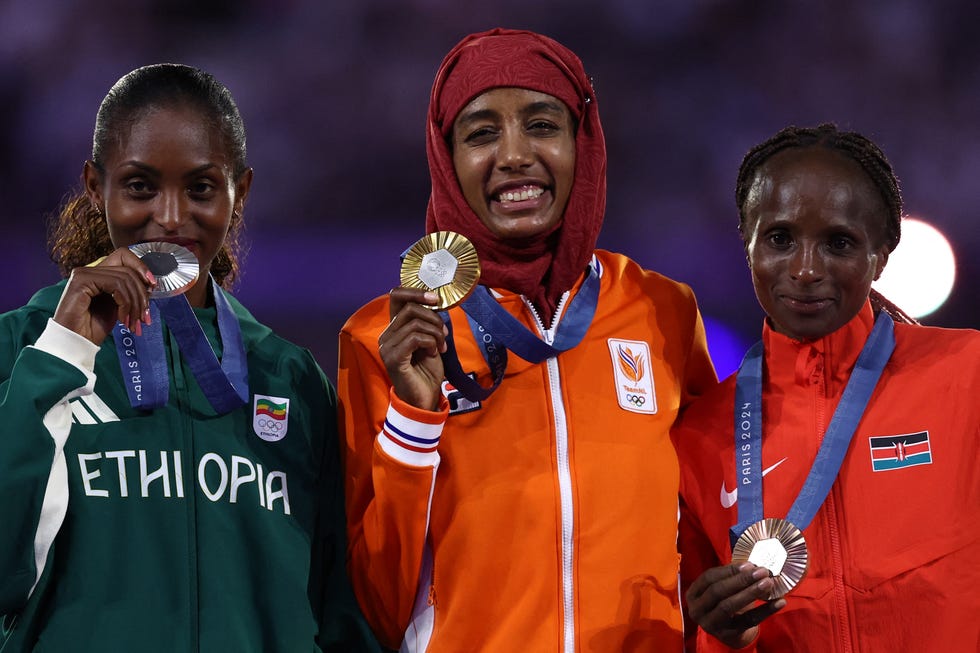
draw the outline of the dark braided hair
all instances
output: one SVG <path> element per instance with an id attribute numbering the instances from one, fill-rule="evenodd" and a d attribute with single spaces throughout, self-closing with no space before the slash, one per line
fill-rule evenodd
<path id="1" fill-rule="evenodd" d="M 127 137 L 131 126 L 152 109 L 189 107 L 194 108 L 220 132 L 236 179 L 247 169 L 245 128 L 239 111 L 228 89 L 207 72 L 181 64 L 156 64 L 139 68 L 125 75 L 114 84 L 103 100 L 97 114 L 93 137 L 92 162 L 97 170 L 104 175 L 106 157 Z M 49 254 L 66 278 L 75 267 L 84 266 L 114 250 L 104 216 L 81 190 L 66 200 L 51 227 L 49 239 Z M 241 215 L 234 212 L 224 242 L 211 264 L 210 271 L 217 283 L 228 288 L 239 271 L 241 251 L 240 237 L 243 225 Z"/>
<path id="2" fill-rule="evenodd" d="M 739 232 L 744 234 L 746 221 L 745 204 L 758 169 L 778 153 L 786 150 L 819 147 L 838 152 L 857 163 L 866 174 L 879 192 L 886 209 L 885 242 L 889 252 L 893 251 L 900 241 L 903 203 L 897 178 L 883 151 L 868 138 L 856 132 L 840 131 L 834 123 L 824 123 L 814 128 L 792 126 L 784 128 L 768 139 L 752 148 L 744 157 L 739 169 L 735 191 L 735 198 L 739 213 Z M 870 299 L 876 314 L 883 309 L 898 322 L 917 323 L 914 319 L 875 290 L 870 290 Z"/>

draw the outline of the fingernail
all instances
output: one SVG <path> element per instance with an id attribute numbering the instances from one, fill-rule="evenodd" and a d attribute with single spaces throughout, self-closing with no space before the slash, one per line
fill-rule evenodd
<path id="1" fill-rule="evenodd" d="M 438 294 L 430 291 L 426 291 L 424 295 L 425 300 L 431 303 L 438 302 L 439 298 Z"/>
<path id="2" fill-rule="evenodd" d="M 157 281 L 155 277 L 151 271 L 147 269 L 146 274 L 146 278 L 152 285 L 156 285 Z"/>
<path id="3" fill-rule="evenodd" d="M 756 579 L 767 579 L 773 577 L 769 569 L 761 567 L 752 572 L 752 577 Z"/>
<path id="4" fill-rule="evenodd" d="M 149 307 L 147 307 L 144 311 L 142 319 L 143 322 L 148 325 L 152 323 L 152 319 L 151 314 Z"/>

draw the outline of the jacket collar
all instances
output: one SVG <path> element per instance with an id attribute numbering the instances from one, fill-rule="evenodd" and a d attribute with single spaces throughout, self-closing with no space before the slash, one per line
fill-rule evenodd
<path id="1" fill-rule="evenodd" d="M 806 385 L 823 380 L 828 394 L 833 395 L 842 392 L 859 355 L 874 325 L 874 317 L 870 302 L 866 302 L 857 315 L 841 328 L 821 338 L 811 341 L 799 341 L 774 331 L 767 318 L 763 331 L 766 372 L 769 383 L 794 383 L 798 385 Z"/>

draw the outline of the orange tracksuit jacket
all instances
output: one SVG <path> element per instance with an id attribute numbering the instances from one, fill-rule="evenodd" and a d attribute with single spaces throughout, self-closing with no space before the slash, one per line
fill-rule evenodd
<path id="1" fill-rule="evenodd" d="M 811 558 L 806 577 L 787 597 L 787 606 L 761 624 L 759 637 L 745 651 L 976 653 L 980 638 L 980 400 L 980 332 L 895 324 L 896 346 L 854 435 L 831 492 L 804 533 Z M 764 327 L 765 363 L 763 394 L 763 516 L 784 518 L 802 486 L 856 360 L 874 322 L 869 304 L 851 322 L 823 339 L 804 345 Z M 737 493 L 733 432 L 734 375 L 693 404 L 673 431 L 681 466 L 682 518 L 681 531 L 682 573 L 684 589 L 707 568 L 731 562 L 728 529 L 736 523 Z M 726 651 L 719 641 L 697 629 L 698 651 Z"/>
<path id="2" fill-rule="evenodd" d="M 681 406 L 716 382 L 695 300 L 688 287 L 643 269 L 625 257 L 600 250 L 592 261 L 601 271 L 598 308 L 583 342 L 559 356 L 534 365 L 510 353 L 504 381 L 489 399 L 473 405 L 445 384 L 442 412 L 421 411 L 395 398 L 377 351 L 378 336 L 389 321 L 387 297 L 378 298 L 358 311 L 341 330 L 338 383 L 345 440 L 350 574 L 367 618 L 386 645 L 410 651 L 574 652 L 675 651 L 683 647 L 676 548 L 678 468 L 668 431 Z M 451 311 L 461 366 L 488 386 L 491 378 L 461 309 Z M 503 292 L 498 301 L 536 333 L 542 331 L 522 297 Z"/>

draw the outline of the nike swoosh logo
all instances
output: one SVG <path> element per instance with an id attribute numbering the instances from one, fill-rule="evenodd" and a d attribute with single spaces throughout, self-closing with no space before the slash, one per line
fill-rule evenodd
<path id="1" fill-rule="evenodd" d="M 731 491 L 726 491 L 724 480 L 721 489 L 720 500 L 722 507 L 726 509 L 731 507 L 737 502 L 737 487 Z M 762 475 L 764 477 L 779 466 L 789 458 L 785 456 L 783 459 L 763 470 Z"/>

